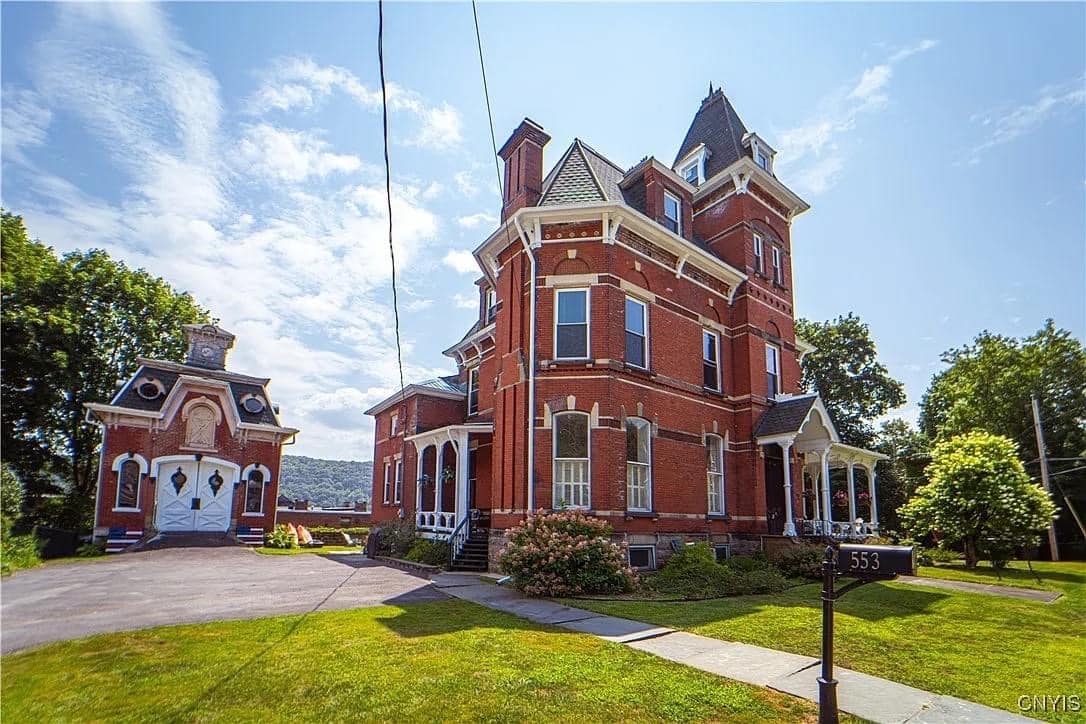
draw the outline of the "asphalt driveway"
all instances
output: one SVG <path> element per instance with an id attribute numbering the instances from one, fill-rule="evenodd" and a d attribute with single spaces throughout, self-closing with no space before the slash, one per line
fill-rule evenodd
<path id="1" fill-rule="evenodd" d="M 444 599 L 445 595 L 420 578 L 367 560 L 360 554 L 328 556 L 315 555 L 265 556 L 241 547 L 180 548 L 121 554 L 108 559 L 58 564 L 18 573 L 0 582 L 0 650 L 5 653 L 49 642 L 95 634 L 163 625 L 233 619 Z"/>

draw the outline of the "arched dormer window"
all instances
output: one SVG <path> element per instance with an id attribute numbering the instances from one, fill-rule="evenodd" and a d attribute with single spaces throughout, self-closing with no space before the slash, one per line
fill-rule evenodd
<path id="1" fill-rule="evenodd" d="M 577 412 L 564 412 L 553 416 L 553 458 L 554 466 L 553 475 L 554 483 L 552 508 L 589 508 L 591 500 L 589 414 Z"/>

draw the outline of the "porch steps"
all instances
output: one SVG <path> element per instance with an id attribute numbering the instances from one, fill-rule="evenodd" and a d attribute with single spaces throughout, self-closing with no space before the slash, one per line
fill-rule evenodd
<path id="1" fill-rule="evenodd" d="M 461 552 L 451 563 L 450 570 L 455 571 L 463 571 L 486 572 L 488 568 L 489 548 L 489 534 L 487 529 L 480 529 L 472 531 Z"/>

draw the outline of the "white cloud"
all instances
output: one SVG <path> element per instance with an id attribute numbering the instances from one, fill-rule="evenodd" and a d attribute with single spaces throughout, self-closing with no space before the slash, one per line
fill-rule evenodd
<path id="1" fill-rule="evenodd" d="M 246 166 L 246 170 L 254 175 L 268 176 L 285 181 L 298 182 L 313 176 L 323 177 L 335 172 L 341 173 L 356 171 L 363 167 L 360 159 L 353 155 L 338 154 L 327 151 L 328 143 L 309 132 L 277 128 L 265 123 L 245 128 L 238 147 L 239 162 Z"/>
<path id="2" fill-rule="evenodd" d="M 476 196 L 480 191 L 470 171 L 459 171 L 454 176 L 454 182 L 458 190 L 461 194 L 470 198 Z"/>
<path id="3" fill-rule="evenodd" d="M 33 91 L 6 86 L 3 90 L 2 119 L 2 155 L 10 160 L 18 160 L 23 158 L 22 153 L 24 148 L 40 146 L 44 143 L 47 129 L 52 119 L 52 112 L 42 105 L 42 101 L 38 94 Z"/>
<path id="4" fill-rule="evenodd" d="M 455 293 L 452 299 L 456 307 L 467 309 L 476 309 L 479 305 L 479 298 L 459 293 Z"/>
<path id="5" fill-rule="evenodd" d="M 473 229 L 482 226 L 491 226 L 497 224 L 498 220 L 496 216 L 487 212 L 480 212 L 478 213 L 460 217 L 457 220 L 457 224 L 462 227 L 468 229 Z"/>
<path id="6" fill-rule="evenodd" d="M 450 250 L 443 259 L 443 263 L 461 274 L 478 273 L 479 269 L 477 262 L 471 252 L 467 250 Z"/>
<path id="7" fill-rule="evenodd" d="M 241 127 L 236 135 L 221 127 L 219 85 L 195 52 L 179 41 L 159 5 L 57 5 L 57 21 L 33 50 L 34 89 L 18 97 L 39 102 L 39 113 L 22 113 L 41 122 L 44 113 L 74 115 L 125 182 L 113 199 L 95 196 L 94 186 L 79 187 L 48 169 L 32 169 L 19 201 L 31 232 L 62 251 L 95 246 L 126 262 L 164 276 L 177 289 L 189 291 L 239 337 L 229 367 L 273 378 L 271 394 L 282 407 L 284 422 L 302 429 L 297 452 L 341 459 L 369 459 L 373 436 L 361 410 L 390 392 L 399 381 L 388 287 L 390 271 L 384 182 L 366 179 L 366 164 L 354 156 L 335 153 L 316 130 L 285 130 L 263 122 Z M 393 184 L 394 243 L 404 289 L 425 282 L 432 247 L 438 242 L 438 219 L 425 205 L 440 189 L 420 182 Z M 305 86 L 310 96 L 287 89 L 275 102 L 291 109 L 318 102 L 324 85 L 337 83 L 336 74 L 318 73 Z M 414 380 L 448 372 L 412 362 L 413 339 L 404 336 L 405 375 Z M 297 186 L 297 181 L 344 176 L 335 187 L 315 191 Z M 47 126 L 19 121 L 23 142 L 36 143 Z M 407 310 L 425 309 L 433 300 L 410 299 Z M 240 192 L 258 181 L 268 188 L 247 196 Z"/>
<path id="8" fill-rule="evenodd" d="M 309 110 L 316 108 L 335 91 L 343 92 L 365 108 L 373 112 L 381 111 L 382 101 L 380 88 L 369 88 L 348 69 L 337 66 L 321 66 L 308 57 L 286 57 L 278 60 L 264 76 L 262 85 L 247 101 L 248 112 L 258 116 L 270 111 Z M 389 109 L 394 112 L 404 112 L 414 117 L 418 124 L 412 135 L 402 140 L 405 144 L 441 150 L 458 146 L 462 140 L 462 121 L 459 111 L 446 102 L 431 106 L 421 95 L 390 81 L 386 86 L 386 95 Z"/>
<path id="9" fill-rule="evenodd" d="M 790 167 L 800 193 L 819 194 L 831 188 L 844 169 L 845 155 L 842 145 L 847 134 L 854 132 L 861 117 L 885 108 L 889 101 L 888 88 L 893 78 L 896 65 L 910 57 L 934 48 L 937 44 L 935 40 L 924 40 L 916 44 L 900 49 L 890 54 L 886 61 L 864 69 L 856 80 L 844 85 L 821 100 L 818 112 L 799 125 L 785 130 L 777 134 L 779 141 L 778 168 Z"/>
<path id="10" fill-rule="evenodd" d="M 1033 131 L 1056 115 L 1075 109 L 1083 105 L 1086 100 L 1086 78 L 1081 77 L 1066 83 L 1046 86 L 1039 91 L 1036 99 L 1000 113 L 977 115 L 972 119 L 991 129 L 984 139 L 970 151 L 969 164 L 977 164 L 986 152 L 993 148 L 1009 143 Z"/>

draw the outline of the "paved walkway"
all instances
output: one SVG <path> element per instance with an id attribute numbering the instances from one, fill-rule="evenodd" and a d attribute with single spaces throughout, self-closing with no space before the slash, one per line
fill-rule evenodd
<path id="1" fill-rule="evenodd" d="M 593 635 L 724 677 L 774 689 L 817 702 L 818 659 L 739 643 L 729 642 L 621 618 L 611 617 L 545 600 L 527 598 L 508 588 L 481 582 L 476 574 L 445 574 L 434 576 L 433 583 L 437 588 L 453 596 L 531 620 Z M 935 694 L 843 668 L 835 668 L 840 710 L 876 722 L 926 724 L 957 722 L 1027 722 L 1031 720 L 1006 712 L 952 697 Z"/>
<path id="2" fill-rule="evenodd" d="M 903 583 L 973 593 L 1037 601 L 1050 603 L 1059 598 L 1062 594 L 1058 592 L 990 584 L 921 577 L 900 576 L 897 581 Z"/>
<path id="3" fill-rule="evenodd" d="M 268 556 L 240 547 L 182 548 L 126 553 L 101 560 L 56 564 L 20 572 L 0 582 L 0 651 L 5 653 L 49 642 L 102 633 L 173 624 L 247 618 L 443 599 L 448 597 L 427 580 L 365 559 L 362 554 Z"/>

